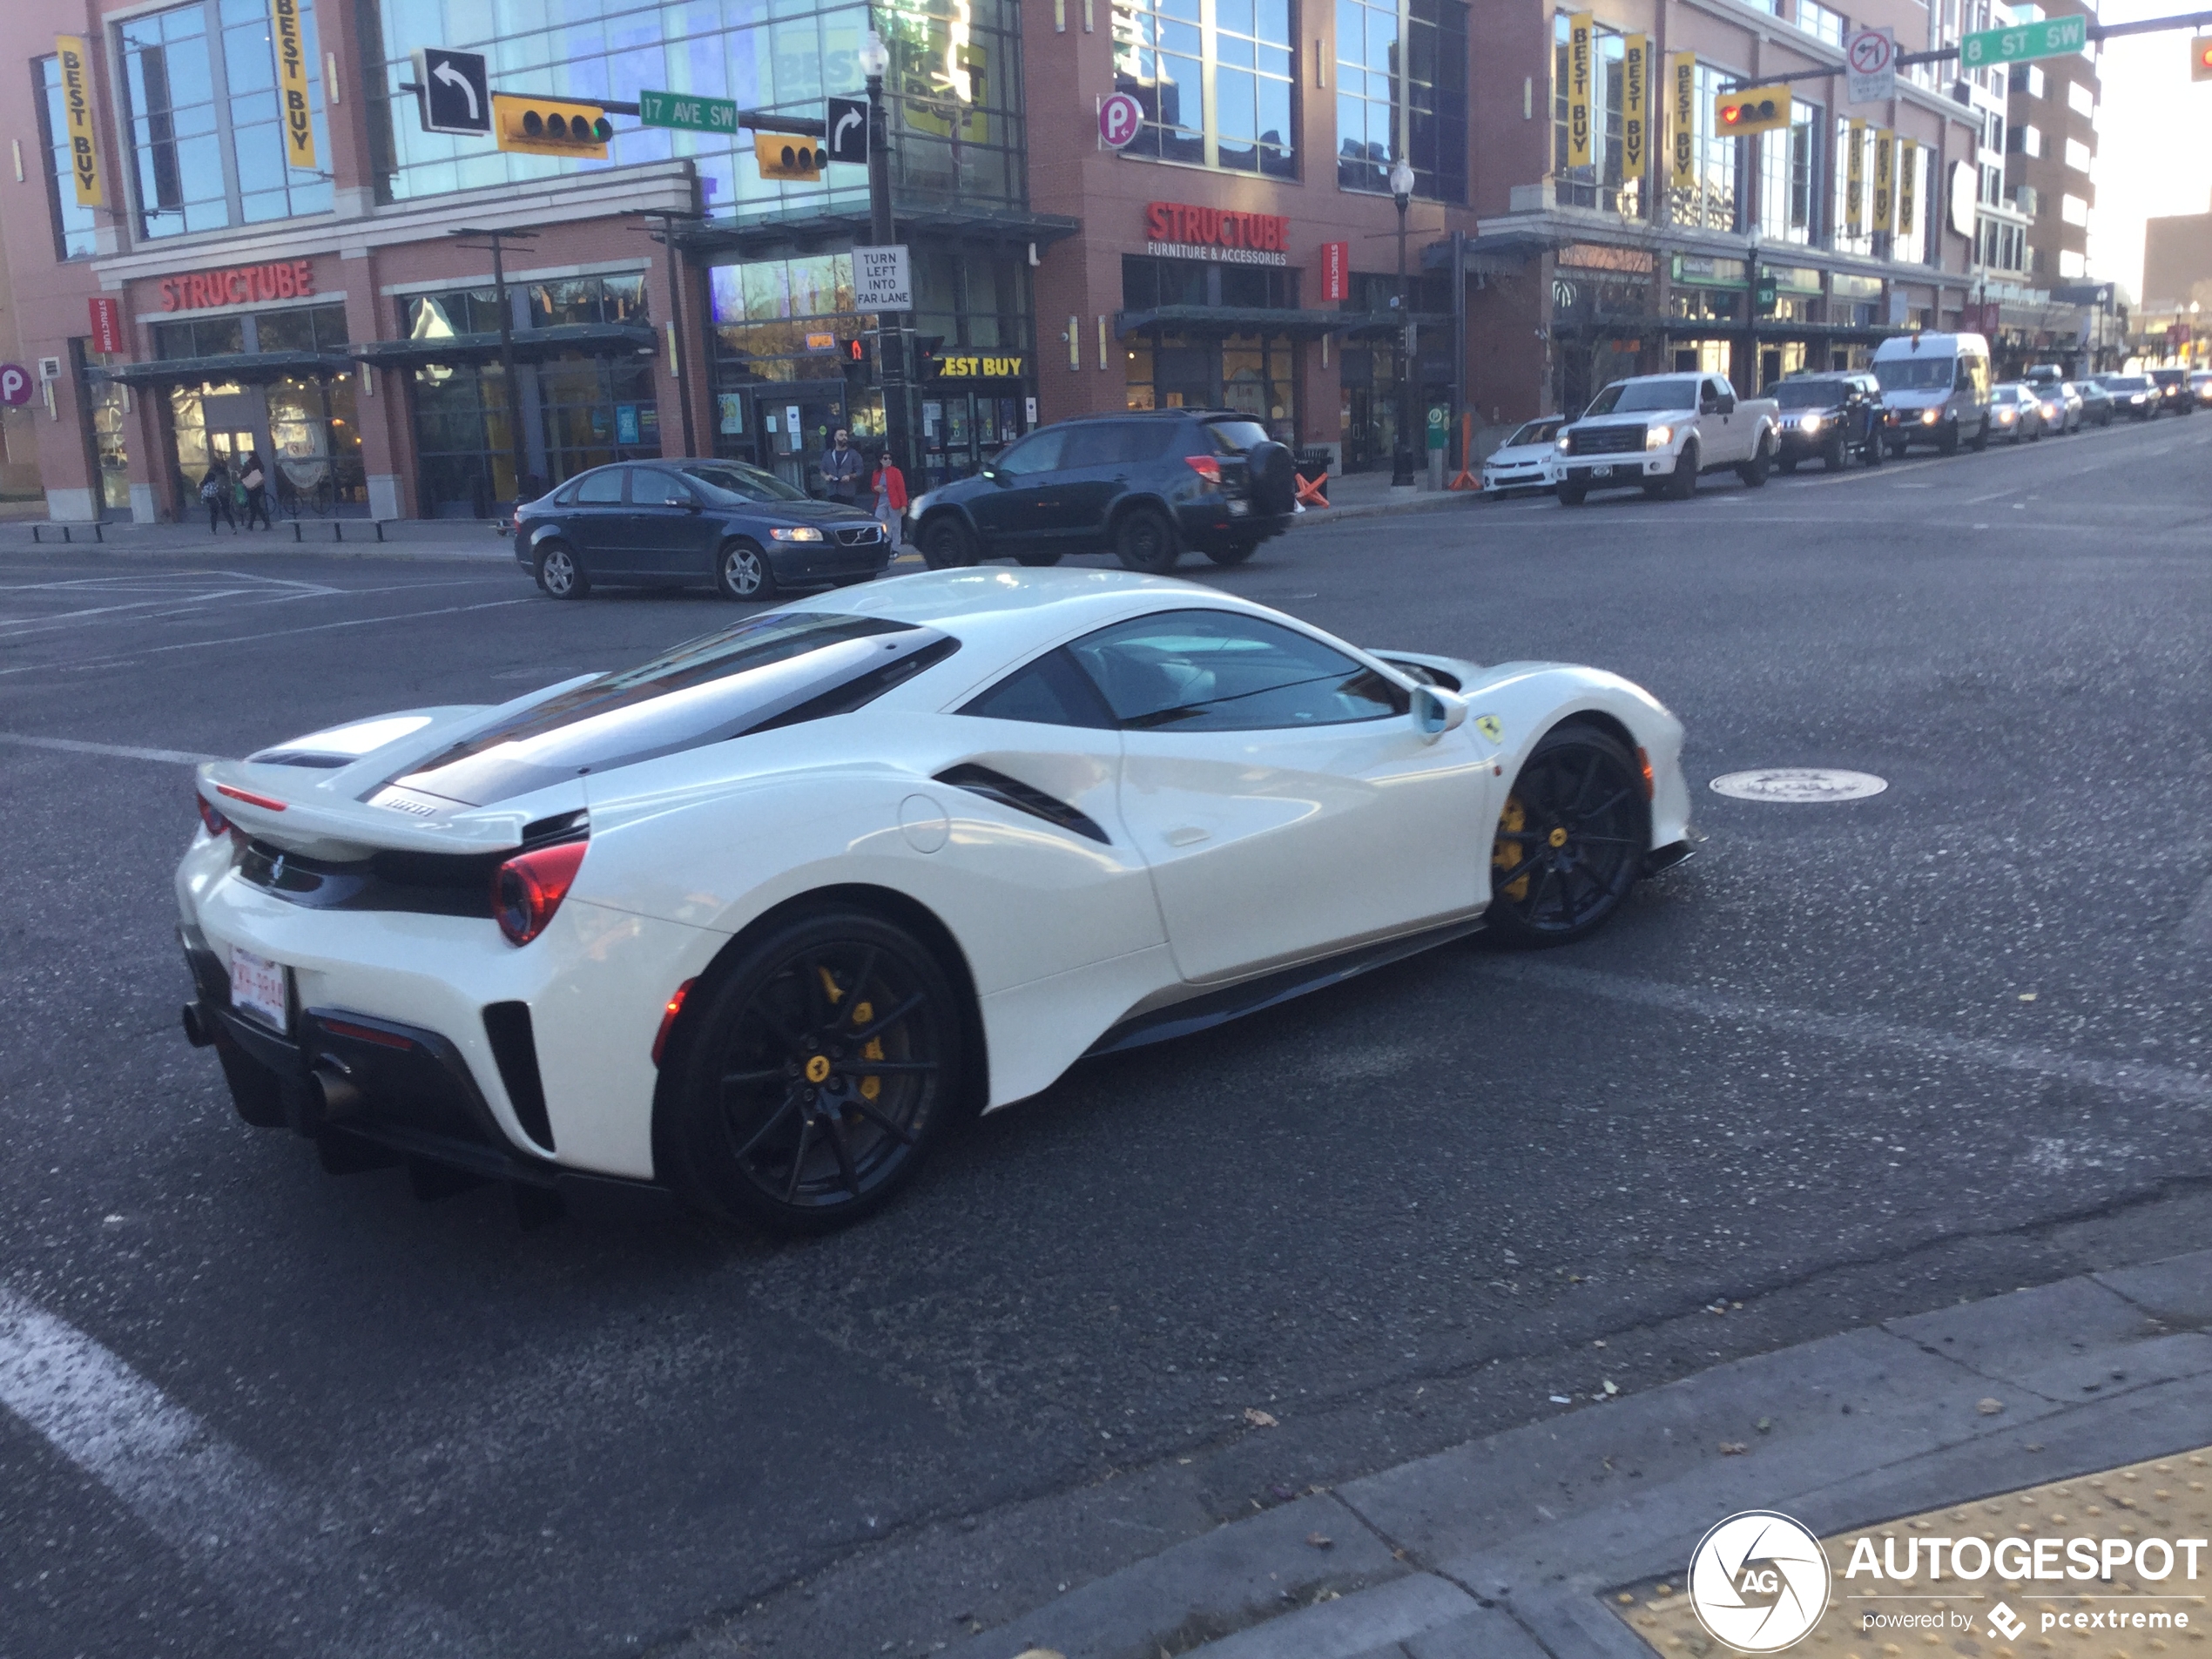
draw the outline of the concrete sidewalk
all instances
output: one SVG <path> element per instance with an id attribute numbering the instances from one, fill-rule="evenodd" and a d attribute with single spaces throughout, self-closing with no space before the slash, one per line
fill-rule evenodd
<path id="1" fill-rule="evenodd" d="M 945 1649 L 965 1659 L 1008 1659 L 1035 1649 L 1076 1659 L 1154 1659 L 1197 1651 L 1211 1659 L 1653 1659 L 1606 1600 L 1622 1588 L 1681 1575 L 1699 1538 L 1724 1516 L 1746 1508 L 1778 1509 L 1822 1534 L 2204 1446 L 2212 1426 L 2212 1252 L 2202 1252 L 1900 1319 L 1732 1364 L 1632 1397 L 1590 1393 L 1552 1418 L 1291 1501 L 1170 1548 Z"/>

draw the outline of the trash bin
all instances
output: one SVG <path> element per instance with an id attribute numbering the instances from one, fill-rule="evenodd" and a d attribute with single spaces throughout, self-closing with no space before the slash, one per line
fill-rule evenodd
<path id="1" fill-rule="evenodd" d="M 1296 471 L 1302 485 L 1318 486 L 1318 493 L 1323 504 L 1327 504 L 1326 478 L 1331 462 L 1331 452 L 1325 448 L 1308 448 L 1299 449 L 1295 453 Z"/>

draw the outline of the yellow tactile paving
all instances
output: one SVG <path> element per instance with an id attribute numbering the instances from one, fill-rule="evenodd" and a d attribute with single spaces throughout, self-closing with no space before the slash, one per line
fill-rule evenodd
<path id="1" fill-rule="evenodd" d="M 1902 1554 L 1912 1534 L 1980 1538 L 1993 1545 L 2001 1537 L 2212 1539 L 2212 1447 L 1907 1516 L 1823 1539 L 1832 1573 L 1830 1605 L 1815 1629 L 1785 1653 L 1811 1659 L 1912 1659 L 1916 1656 L 1954 1655 L 1965 1659 L 2148 1659 L 2170 1653 L 2179 1659 L 2212 1659 L 2212 1548 L 2198 1552 L 2198 1578 L 2188 1581 L 2178 1561 L 2170 1577 L 2152 1584 L 2126 1575 L 2059 1583 L 1986 1576 L 1974 1581 L 1848 1579 L 1844 1575 L 1859 1540 L 1869 1539 L 1878 1555 L 1888 1535 Z M 1626 1588 L 1611 1597 L 1616 1613 L 1663 1659 L 1717 1659 L 1735 1652 L 1703 1630 L 1676 1577 Z M 2187 1629 L 2044 1629 L 2044 1616 L 2104 1611 L 2187 1614 Z M 1878 1609 L 1964 1615 L 1969 1629 L 1864 1631 L 1861 1615 Z M 2024 1622 L 2018 1636 L 2007 1641 L 1992 1634 L 1987 1615 L 2001 1600 Z"/>

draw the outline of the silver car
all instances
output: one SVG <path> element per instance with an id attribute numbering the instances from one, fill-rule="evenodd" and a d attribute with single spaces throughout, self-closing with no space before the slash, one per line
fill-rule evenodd
<path id="1" fill-rule="evenodd" d="M 2035 389 L 2021 381 L 2002 383 L 1992 388 L 1990 417 L 1993 439 L 2017 443 L 2024 440 L 2040 441 L 2048 426 L 2057 422 L 2047 420 L 2044 401 Z M 2057 406 L 2063 419 L 2063 402 Z"/>

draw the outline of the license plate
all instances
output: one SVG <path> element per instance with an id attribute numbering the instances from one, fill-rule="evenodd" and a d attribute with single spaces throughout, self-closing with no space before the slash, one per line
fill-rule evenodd
<path id="1" fill-rule="evenodd" d="M 1594 477 L 1609 479 L 1615 475 L 1619 469 L 1612 464 L 1595 467 L 1592 469 Z"/>
<path id="2" fill-rule="evenodd" d="M 288 1031 L 289 1004 L 287 971 L 285 966 L 233 946 L 231 954 L 232 1001 L 234 1008 L 249 1015 L 281 1033 Z"/>
<path id="3" fill-rule="evenodd" d="M 1246 515 L 1249 510 L 1249 503 L 1240 500 L 1232 500 L 1228 502 L 1229 512 L 1232 516 Z"/>

